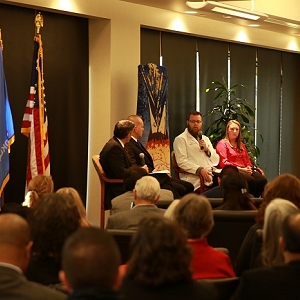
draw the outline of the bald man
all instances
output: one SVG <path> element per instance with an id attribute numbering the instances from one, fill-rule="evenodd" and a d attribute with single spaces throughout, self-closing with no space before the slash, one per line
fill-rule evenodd
<path id="1" fill-rule="evenodd" d="M 30 230 L 27 221 L 23 218 L 16 214 L 5 213 L 7 214 L 0 215 L 0 300 L 13 300 L 17 299 L 28 300 L 36 300 L 40 299 L 47 300 L 60 300 L 67 299 L 67 295 L 39 284 L 27 280 L 23 273 L 26 269 L 28 265 L 32 243 L 30 236 Z"/>

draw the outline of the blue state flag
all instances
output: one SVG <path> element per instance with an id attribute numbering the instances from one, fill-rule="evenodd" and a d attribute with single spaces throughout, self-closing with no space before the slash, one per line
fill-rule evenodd
<path id="1" fill-rule="evenodd" d="M 14 129 L 12 116 L 8 96 L 6 83 L 3 65 L 3 61 L 2 48 L 0 44 L 0 199 L 4 188 L 9 179 L 9 157 L 10 147 L 13 142 L 15 137 L 14 133 Z"/>

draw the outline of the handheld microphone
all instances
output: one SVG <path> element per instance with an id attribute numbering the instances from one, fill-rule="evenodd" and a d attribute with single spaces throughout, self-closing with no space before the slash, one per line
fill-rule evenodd
<path id="1" fill-rule="evenodd" d="M 145 157 L 144 153 L 140 153 L 139 156 L 141 159 L 141 163 L 143 167 L 145 164 Z"/>
<path id="2" fill-rule="evenodd" d="M 198 131 L 198 141 L 202 140 L 202 131 Z M 199 147 L 202 149 L 200 150 L 203 150 L 203 146 Z"/>

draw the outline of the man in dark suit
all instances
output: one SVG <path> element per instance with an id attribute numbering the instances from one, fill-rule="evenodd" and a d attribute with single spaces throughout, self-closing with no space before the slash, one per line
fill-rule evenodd
<path id="1" fill-rule="evenodd" d="M 253 300 L 267 299 L 278 300 L 284 299 L 289 300 L 300 299 L 300 218 L 300 214 L 298 211 L 297 213 L 287 216 L 282 225 L 282 235 L 279 240 L 279 241 L 284 258 L 284 264 L 279 266 L 260 268 L 245 271 L 241 277 L 240 284 L 234 296 L 234 299 Z"/>
<path id="2" fill-rule="evenodd" d="M 144 218 L 151 216 L 156 215 L 163 217 L 165 210 L 159 208 L 155 205 L 159 199 L 160 186 L 158 180 L 151 176 L 144 176 L 136 182 L 134 190 L 134 200 L 135 206 L 131 210 L 125 211 L 120 212 L 112 215 L 108 218 L 106 229 L 115 229 L 132 230 L 136 230 L 140 221 Z"/>
<path id="3" fill-rule="evenodd" d="M 107 177 L 111 179 L 123 179 L 124 171 L 132 165 L 125 151 L 124 146 L 130 140 L 132 131 L 135 125 L 132 121 L 126 120 L 120 120 L 115 126 L 114 131 L 114 135 L 105 145 L 100 153 L 100 162 Z M 125 192 L 124 188 L 122 183 L 106 183 L 105 205 L 105 209 L 111 209 L 111 199 Z"/>
<path id="4" fill-rule="evenodd" d="M 130 141 L 125 145 L 125 149 L 129 157 L 132 164 L 142 166 L 142 159 L 139 154 L 144 153 L 144 161 L 150 173 L 155 173 L 155 169 L 153 160 L 150 154 L 145 148 L 138 140 L 142 137 L 144 130 L 144 123 L 141 117 L 137 115 L 132 115 L 127 118 L 135 124 Z M 192 184 L 186 181 L 181 180 L 172 178 L 165 174 L 150 174 L 158 180 L 162 189 L 167 189 L 172 191 L 175 199 L 178 199 L 186 194 L 194 191 L 194 188 Z"/>
<path id="5" fill-rule="evenodd" d="M 29 261 L 32 242 L 30 238 L 30 231 L 29 226 L 26 220 L 17 214 L 6 213 L 0 215 L 0 299 L 7 300 L 58 300 L 67 299 L 67 295 L 63 293 L 37 283 L 33 282 L 27 280 L 23 273 L 27 268 Z"/>
<path id="6" fill-rule="evenodd" d="M 113 237 L 108 233 L 101 229 L 95 228 L 81 228 L 68 237 L 64 245 L 62 252 L 62 269 L 59 274 L 60 279 L 66 289 L 70 294 L 68 299 L 73 300 L 78 299 L 108 299 L 113 300 L 119 298 L 114 290 L 118 284 L 118 269 L 121 262 L 121 256 L 117 245 Z"/>

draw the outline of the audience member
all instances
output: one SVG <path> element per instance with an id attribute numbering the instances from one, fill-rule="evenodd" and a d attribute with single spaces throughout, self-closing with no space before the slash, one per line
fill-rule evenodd
<path id="1" fill-rule="evenodd" d="M 51 193 L 42 197 L 32 214 L 30 214 L 29 221 L 33 242 L 31 259 L 26 274 L 27 278 L 29 279 L 46 285 L 59 283 L 58 273 L 61 267 L 61 251 L 64 242 L 69 235 L 80 227 L 80 216 L 76 205 L 69 195 L 55 193 Z"/>
<path id="2" fill-rule="evenodd" d="M 192 280 L 190 266 L 191 256 L 191 252 L 186 242 L 186 238 L 179 226 L 174 221 L 163 218 L 155 217 L 142 220 L 136 233 L 133 238 L 131 245 L 131 256 L 128 262 L 126 273 L 122 283 L 121 292 L 125 299 L 162 300 L 168 299 L 179 300 L 183 299 L 187 300 L 194 299 L 214 299 L 216 292 L 212 287 L 208 287 L 204 284 Z"/>
<path id="3" fill-rule="evenodd" d="M 194 185 L 194 191 L 198 190 L 200 186 L 200 181 L 199 174 L 201 174 L 204 178 L 206 185 L 212 185 L 214 180 L 214 185 L 217 185 L 217 177 L 212 175 L 212 168 L 218 165 L 219 161 L 219 157 L 212 145 L 208 137 L 202 134 L 202 113 L 195 111 L 193 111 L 188 114 L 186 123 L 187 127 L 184 132 L 175 138 L 173 146 L 178 166 L 185 171 L 189 173 L 185 174 L 181 172 L 180 179 L 188 181 Z"/>
<path id="4" fill-rule="evenodd" d="M 69 236 L 64 245 L 62 252 L 62 269 L 59 274 L 61 281 L 70 295 L 68 299 L 117 299 L 117 293 L 113 290 L 116 289 L 118 270 L 121 260 L 120 252 L 116 243 L 111 235 L 101 229 L 93 228 L 81 228 Z"/>
<path id="5" fill-rule="evenodd" d="M 162 189 L 167 189 L 173 192 L 174 198 L 180 198 L 186 194 L 194 191 L 194 186 L 189 182 L 178 179 L 171 178 L 168 174 L 162 173 L 154 173 L 158 170 L 154 167 L 154 163 L 151 155 L 146 149 L 138 140 L 142 137 L 144 130 L 144 123 L 141 117 L 137 115 L 131 115 L 127 118 L 135 123 L 135 124 L 130 141 L 124 146 L 128 154 L 132 164 L 141 166 L 145 163 L 147 165 L 149 172 L 152 172 L 151 176 L 154 176 L 159 182 Z M 144 154 L 143 159 L 140 156 L 141 153 Z"/>
<path id="6" fill-rule="evenodd" d="M 25 201 L 21 205 L 26 206 L 33 208 L 35 208 L 40 197 L 41 197 L 46 194 L 51 193 L 54 191 L 54 184 L 51 176 L 41 175 L 37 175 L 31 179 L 28 185 L 27 190 L 28 191 L 25 197 Z"/>
<path id="7" fill-rule="evenodd" d="M 283 199 L 278 198 L 273 200 L 267 207 L 265 213 L 263 229 L 262 234 L 263 239 L 262 256 L 262 264 L 269 267 L 278 265 L 283 264 L 284 261 L 282 253 L 278 242 L 279 238 L 282 234 L 282 223 L 285 217 L 289 215 L 298 211 L 297 206 L 291 202 Z"/>
<path id="8" fill-rule="evenodd" d="M 78 209 L 79 214 L 81 218 L 81 226 L 84 227 L 90 227 L 91 225 L 89 221 L 87 220 L 86 215 L 86 210 L 82 200 L 77 190 L 71 187 L 65 187 L 55 191 L 59 194 L 66 194 L 70 196 L 74 201 Z"/>
<path id="9" fill-rule="evenodd" d="M 222 168 L 227 165 L 232 165 L 236 166 L 246 179 L 248 183 L 249 189 L 249 193 L 256 197 L 260 197 L 264 189 L 265 184 L 267 183 L 267 179 L 265 178 L 263 170 L 259 168 L 254 168 L 250 160 L 247 149 L 245 145 L 242 141 L 241 131 L 241 127 L 240 123 L 236 120 L 230 120 L 226 127 L 226 134 L 225 138 L 219 141 L 216 147 L 216 150 L 220 157 L 219 167 Z"/>
<path id="10" fill-rule="evenodd" d="M 159 208 L 155 205 L 159 198 L 159 193 L 160 189 L 159 182 L 153 177 L 149 176 L 145 176 L 137 181 L 133 192 L 135 205 L 131 210 L 120 212 L 116 214 L 111 215 L 108 219 L 106 229 L 116 229 L 133 230 L 137 229 L 139 222 L 144 218 L 150 216 L 154 214 L 162 216 L 165 210 Z"/>
<path id="11" fill-rule="evenodd" d="M 107 177 L 111 179 L 122 179 L 124 176 L 124 171 L 130 167 L 131 163 L 127 154 L 123 146 L 130 140 L 132 132 L 135 126 L 133 122 L 128 120 L 122 120 L 117 122 L 114 128 L 114 135 L 105 145 L 100 153 L 100 162 Z M 106 183 L 105 202 L 105 209 L 111 209 L 111 199 L 125 192 L 124 188 L 122 183 Z"/>
<path id="12" fill-rule="evenodd" d="M 67 298 L 65 294 L 59 292 L 37 283 L 29 281 L 26 278 L 23 274 L 27 268 L 30 256 L 30 250 L 32 246 L 32 242 L 30 238 L 30 230 L 27 222 L 22 217 L 15 214 L 6 213 L 0 216 L 0 298 L 3 300 L 54 300 L 62 300 Z"/>
<path id="13" fill-rule="evenodd" d="M 4 203 L 1 208 L 1 209 L 0 213 L 2 214 L 9 213 L 13 213 L 18 215 L 22 217 L 27 220 L 28 217 L 30 212 L 31 212 L 30 208 L 26 206 L 22 206 L 21 204 L 17 203 Z"/>
<path id="14" fill-rule="evenodd" d="M 224 177 L 221 183 L 221 186 L 224 192 L 223 203 L 215 209 L 222 210 L 257 210 L 249 195 L 247 182 L 243 175 L 239 172 L 233 172 Z"/>
<path id="15" fill-rule="evenodd" d="M 205 191 L 200 195 L 202 195 L 208 198 L 223 198 L 224 196 L 224 192 L 221 186 L 221 181 L 228 175 L 232 172 L 238 172 L 238 171 L 237 167 L 233 166 L 225 166 L 221 171 L 219 176 L 217 177 L 218 181 L 218 186 L 212 188 Z"/>
<path id="16" fill-rule="evenodd" d="M 131 206 L 134 200 L 133 190 L 137 180 L 143 177 L 148 175 L 146 170 L 135 165 L 130 167 L 124 171 L 124 175 L 123 180 L 124 188 L 126 192 L 116 197 L 111 201 L 112 205 L 111 214 L 123 211 L 129 210 L 132 208 Z M 173 195 L 171 191 L 164 189 L 160 189 L 160 196 L 159 200 L 174 200 Z"/>
<path id="17" fill-rule="evenodd" d="M 300 294 L 300 287 L 299 283 L 300 279 L 300 213 L 299 212 L 286 216 L 282 225 L 282 235 L 279 240 L 280 246 L 284 259 L 284 264 L 267 268 L 265 267 L 255 269 L 244 272 L 241 278 L 239 286 L 234 296 L 234 300 L 253 300 L 264 300 L 266 299 L 279 300 L 283 299 L 288 300 L 298 299 Z"/>
<path id="18" fill-rule="evenodd" d="M 262 229 L 263 227 L 265 211 L 266 208 L 273 199 L 277 198 L 281 198 L 289 201 L 295 204 L 300 209 L 300 183 L 299 179 L 295 176 L 290 174 L 282 174 L 273 179 L 272 181 L 266 184 L 264 192 L 263 202 L 258 210 L 256 220 L 256 224 L 251 227 L 248 232 L 244 240 L 236 260 L 235 269 L 237 276 L 241 275 L 243 271 L 252 268 L 257 267 L 257 263 L 256 258 L 258 254 L 260 249 L 255 254 L 252 248 L 254 243 L 257 238 L 256 234 L 258 229 Z"/>
<path id="19" fill-rule="evenodd" d="M 222 278 L 235 277 L 235 276 L 229 256 L 221 251 L 215 249 L 208 244 L 206 237 L 210 232 L 214 225 L 213 213 L 210 202 L 205 197 L 194 194 L 188 194 L 182 198 L 176 207 L 174 213 L 174 217 L 185 233 L 188 239 L 187 242 L 193 249 L 193 255 L 191 263 L 191 268 L 193 272 L 193 278 L 197 279 Z"/>

